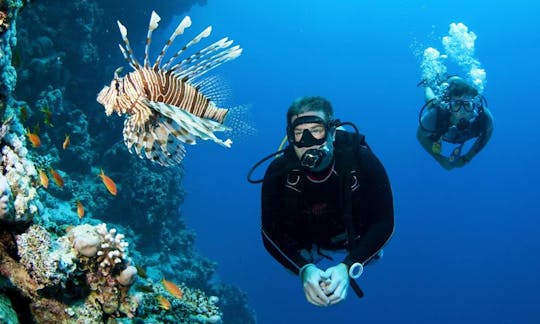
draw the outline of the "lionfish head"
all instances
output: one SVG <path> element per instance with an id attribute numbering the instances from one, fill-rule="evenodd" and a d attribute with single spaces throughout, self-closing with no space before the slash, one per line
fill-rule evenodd
<path id="1" fill-rule="evenodd" d="M 120 115 L 120 110 L 116 109 L 117 101 L 118 97 L 122 96 L 122 88 L 123 78 L 119 76 L 119 72 L 120 72 L 122 68 L 118 68 L 114 73 L 114 77 L 110 84 L 110 86 L 106 86 L 99 92 L 97 97 L 97 101 L 105 107 L 105 111 L 107 115 L 111 115 L 115 109 Z"/>

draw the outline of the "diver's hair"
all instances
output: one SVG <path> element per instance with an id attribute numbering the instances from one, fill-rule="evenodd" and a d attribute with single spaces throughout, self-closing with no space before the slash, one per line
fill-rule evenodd
<path id="1" fill-rule="evenodd" d="M 287 126 L 289 126 L 291 122 L 291 118 L 296 115 L 307 112 L 323 112 L 325 121 L 333 120 L 334 114 L 333 109 L 331 103 L 326 99 L 322 97 L 318 96 L 305 96 L 297 99 L 292 103 L 287 112 Z"/>
<path id="2" fill-rule="evenodd" d="M 455 76 L 447 79 L 448 85 L 446 92 L 446 98 L 458 97 L 469 96 L 472 98 L 478 96 L 478 90 L 473 87 L 460 77 Z"/>

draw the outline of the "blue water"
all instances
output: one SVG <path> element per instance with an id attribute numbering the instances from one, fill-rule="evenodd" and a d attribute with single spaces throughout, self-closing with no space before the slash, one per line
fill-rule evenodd
<path id="1" fill-rule="evenodd" d="M 219 262 L 219 274 L 224 281 L 236 284 L 246 291 L 260 323 L 457 323 L 532 323 L 539 319 L 540 262 L 537 250 L 540 246 L 538 202 L 540 173 L 538 166 L 540 136 L 537 130 L 540 120 L 538 97 L 540 64 L 538 59 L 540 31 L 537 15 L 540 9 L 537 1 L 387 1 L 287 1 L 226 1 L 210 0 L 206 6 L 192 8 L 193 29 L 201 30 L 210 23 L 214 28 L 214 37 L 230 36 L 246 49 L 239 59 L 224 65 L 215 71 L 231 82 L 233 104 L 249 104 L 258 130 L 257 136 L 236 144 L 229 150 L 210 143 L 189 147 L 186 161 L 185 202 L 181 207 L 188 224 L 198 233 L 197 246 L 202 253 Z M 322 95 L 331 100 L 338 118 L 356 123 L 388 170 L 395 199 L 396 230 L 381 262 L 367 269 L 359 282 L 367 295 L 361 301 L 350 291 L 346 301 L 334 307 L 320 309 L 306 302 L 299 279 L 288 273 L 266 253 L 260 238 L 260 186 L 248 184 L 244 177 L 252 164 L 276 149 L 284 135 L 285 111 L 294 99 L 306 95 Z M 419 59 L 414 53 L 428 46 L 441 47 L 440 38 L 447 34 L 450 22 L 463 22 L 477 34 L 476 55 L 487 72 L 486 96 L 495 119 L 494 135 L 486 148 L 465 168 L 447 172 L 422 150 L 415 137 L 418 110 L 423 103 L 422 92 L 416 85 L 420 78 Z"/>

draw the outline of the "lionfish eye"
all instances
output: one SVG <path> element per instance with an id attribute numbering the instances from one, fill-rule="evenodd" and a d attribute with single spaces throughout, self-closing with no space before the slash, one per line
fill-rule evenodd
<path id="1" fill-rule="evenodd" d="M 119 91 L 120 89 L 120 85 L 118 81 L 119 80 L 115 80 L 115 87 L 116 91 Z"/>

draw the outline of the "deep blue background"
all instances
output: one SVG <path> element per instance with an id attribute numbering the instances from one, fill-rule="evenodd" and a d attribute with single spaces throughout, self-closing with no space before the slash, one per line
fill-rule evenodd
<path id="1" fill-rule="evenodd" d="M 224 281 L 235 283 L 246 291 L 261 323 L 325 322 L 375 323 L 532 323 L 539 319 L 540 261 L 538 257 L 540 214 L 538 205 L 540 172 L 538 167 L 540 107 L 537 101 L 539 89 L 539 5 L 537 1 L 417 1 L 271 1 L 209 0 L 208 5 L 191 10 L 193 34 L 211 23 L 214 28 L 213 39 L 229 35 L 246 49 L 240 58 L 217 69 L 216 73 L 225 77 L 233 88 L 232 104 L 250 104 L 258 132 L 257 136 L 235 145 L 229 150 L 207 142 L 187 149 L 185 187 L 186 199 L 182 209 L 189 225 L 198 232 L 197 247 L 206 255 L 219 262 L 219 273 Z M 381 262 L 367 269 L 360 282 L 367 296 L 359 301 L 351 291 L 346 302 L 334 307 L 321 309 L 306 303 L 299 279 L 289 274 L 266 253 L 260 238 L 260 186 L 249 185 L 245 179 L 248 169 L 260 158 L 276 150 L 283 136 L 286 109 L 295 98 L 306 95 L 322 95 L 331 100 L 338 118 L 356 123 L 386 167 L 394 190 L 396 230 Z M 418 52 L 431 45 L 441 50 L 440 38 L 447 34 L 450 22 L 463 22 L 477 34 L 476 55 L 487 72 L 486 96 L 495 119 L 495 129 L 490 144 L 464 169 L 445 171 L 421 149 L 415 138 L 418 111 L 422 103 L 422 91 L 415 86 L 420 77 Z"/>

